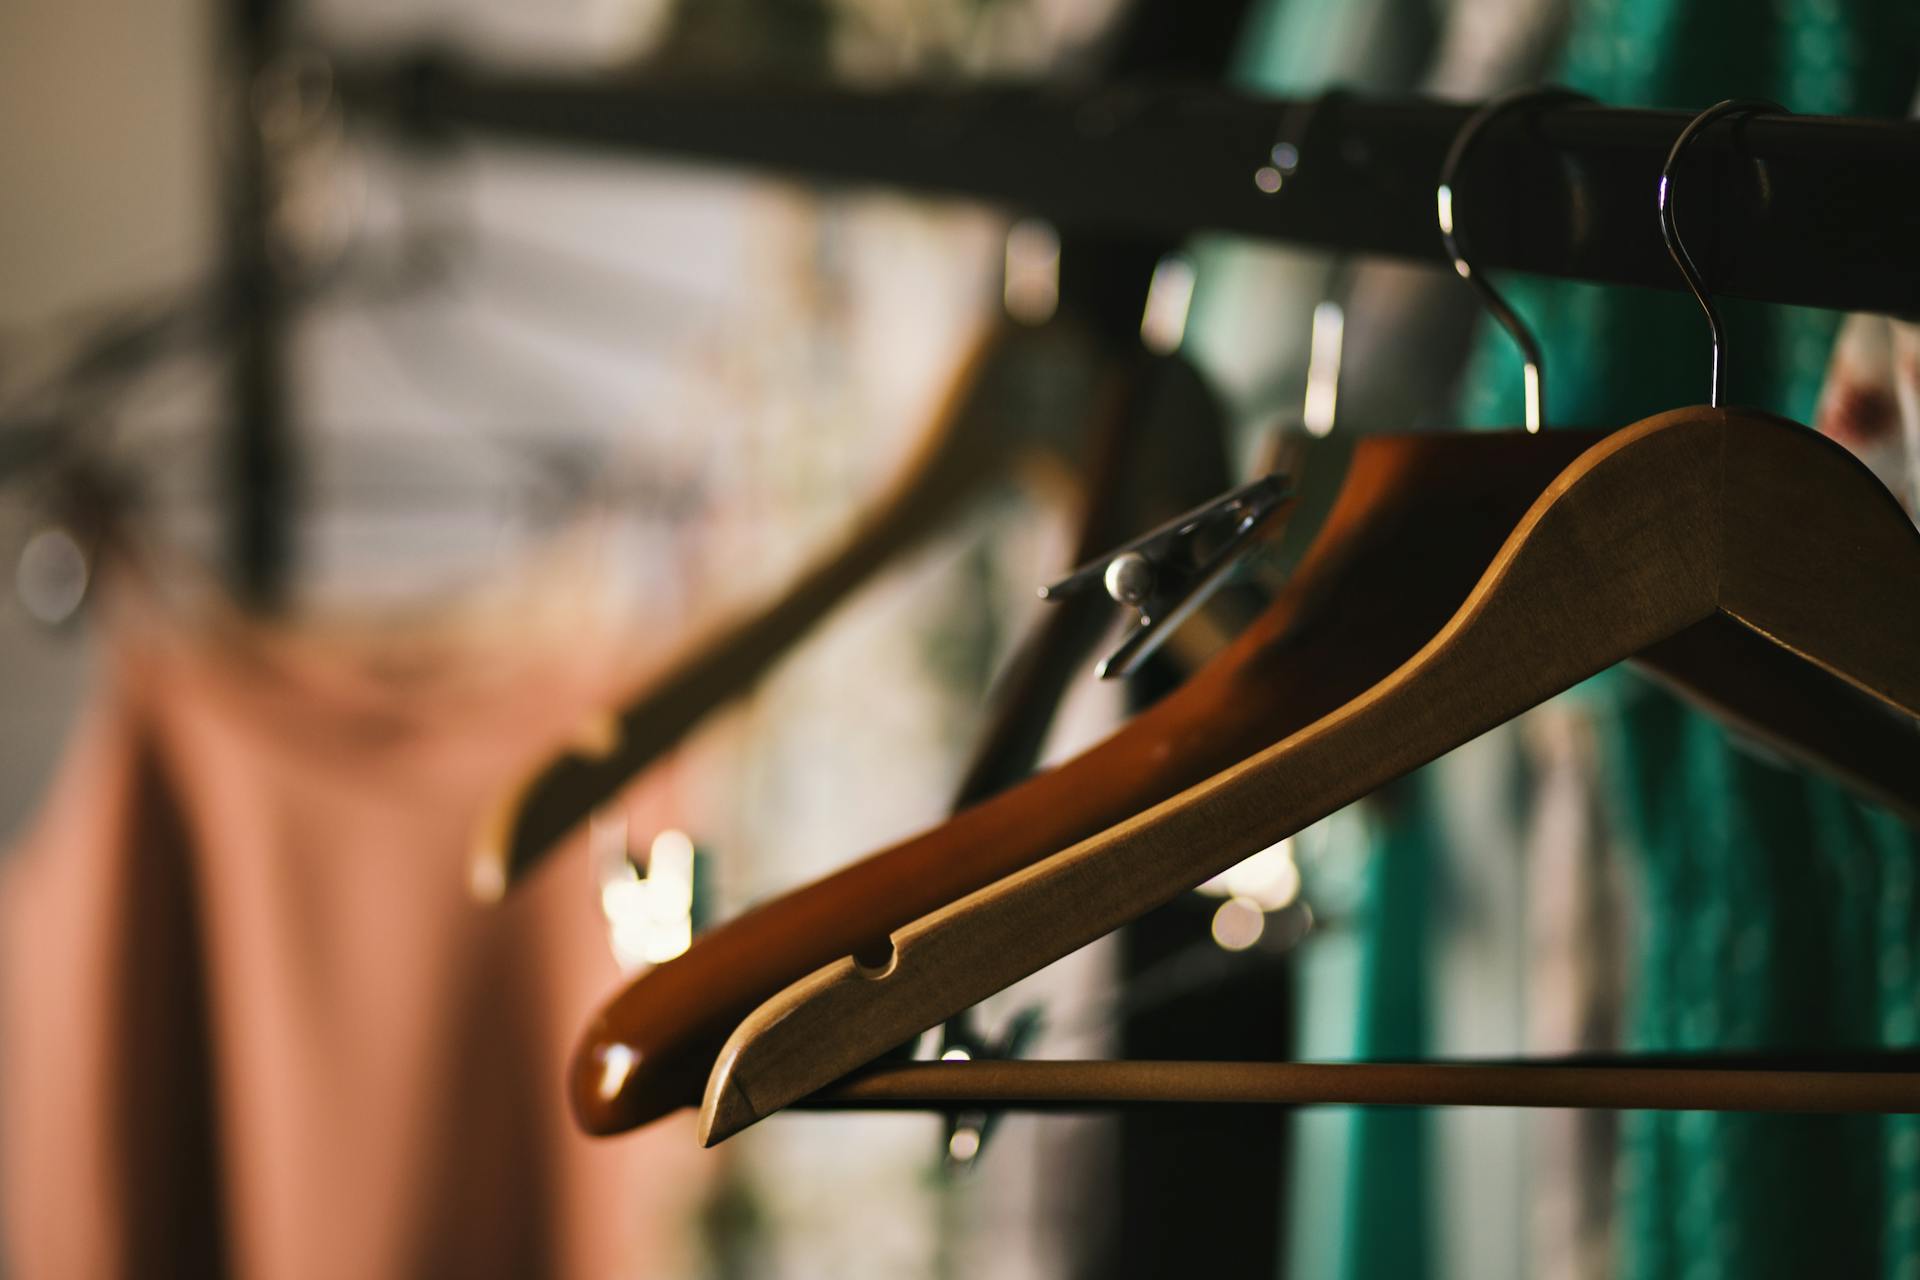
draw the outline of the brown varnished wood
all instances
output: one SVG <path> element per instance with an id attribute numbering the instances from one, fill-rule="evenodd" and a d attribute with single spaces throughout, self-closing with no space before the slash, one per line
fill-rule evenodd
<path id="1" fill-rule="evenodd" d="M 1408 660 L 1267 749 L 1092 837 L 1003 878 L 895 932 L 885 959 L 837 960 L 760 1005 L 727 1041 L 708 1085 L 701 1117 L 702 1141 L 715 1142 L 844 1075 L 947 1015 L 985 998 L 1359 797 L 1604 668 L 1707 622 L 1731 619 L 1911 717 L 1920 709 L 1920 538 L 1867 471 L 1832 443 L 1779 418 L 1689 408 L 1644 421 L 1598 442 L 1540 492 L 1454 614 Z M 1872 553 L 1822 582 L 1834 555 Z M 1781 515 L 1794 519 L 1791 536 L 1771 525 Z"/>
<path id="2" fill-rule="evenodd" d="M 1911 525 L 1893 495 L 1880 486 L 1859 484 L 1859 463 L 1840 448 L 1805 448 L 1804 428 L 1773 418 L 1783 429 L 1729 434 L 1726 444 L 1727 493 L 1742 495 L 1722 512 L 1727 543 L 1719 613 L 1699 626 L 1645 650 L 1635 663 L 1793 761 L 1828 773 L 1913 822 L 1920 823 L 1920 736 L 1912 718 L 1868 697 L 1846 673 L 1869 669 L 1904 683 L 1882 691 L 1886 702 L 1910 708 L 1920 701 L 1920 668 L 1911 669 L 1910 636 L 1884 624 L 1887 584 L 1913 562 Z M 1863 507 L 1850 521 L 1835 522 L 1832 494 L 1849 492 Z"/>
<path id="3" fill-rule="evenodd" d="M 1094 749 L 932 829 L 747 913 L 699 938 L 688 952 L 629 983 L 588 1028 L 576 1056 L 570 1091 L 578 1119 L 592 1133 L 620 1132 L 695 1101 L 721 1043 L 757 1004 L 815 968 L 872 946 L 903 924 L 1139 813 L 1336 709 L 1392 670 L 1448 619 L 1533 498 L 1595 437 L 1510 435 L 1381 437 L 1355 445 L 1332 508 L 1289 583 L 1256 624 L 1178 690 Z M 1302 486 L 1326 482 L 1308 471 Z"/>
<path id="4" fill-rule="evenodd" d="M 1051 450 L 1069 455 L 1068 471 L 1078 470 L 1082 442 L 1071 433 L 1080 415 L 1069 414 L 1053 436 L 1008 422 L 1011 393 L 1043 362 L 1056 375 L 1095 366 L 1089 340 L 1063 321 L 1040 333 L 1007 323 L 985 328 L 957 368 L 928 431 L 892 482 L 861 518 L 778 595 L 690 639 L 615 709 L 584 726 L 576 742 L 507 792 L 480 825 L 470 866 L 470 882 L 481 899 L 497 898 L 527 875 L 543 856 L 716 709 L 753 686 L 777 659 L 874 574 L 942 528 L 977 494 L 1015 469 L 1022 456 Z"/>
<path id="5" fill-rule="evenodd" d="M 1721 590 L 1721 611 L 1832 675 L 1913 715 L 1920 709 L 1920 658 L 1911 629 L 1887 625 L 1890 615 L 1911 617 L 1917 579 L 1900 575 L 1914 567 L 1914 527 L 1892 494 L 1878 483 L 1860 483 L 1865 469 L 1842 447 L 1809 448 L 1806 431 L 1782 419 L 1768 419 L 1782 430 L 1729 433 L 1726 442 L 1726 552 Z M 1840 508 L 1840 494 L 1859 509 Z"/>

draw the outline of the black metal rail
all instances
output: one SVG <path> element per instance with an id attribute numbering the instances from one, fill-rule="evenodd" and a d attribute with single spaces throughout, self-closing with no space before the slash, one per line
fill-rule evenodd
<path id="1" fill-rule="evenodd" d="M 296 494 L 287 352 L 288 306 L 274 250 L 275 166 L 259 115 L 263 79 L 284 47 L 284 0 L 228 0 L 219 10 L 226 27 L 225 53 L 229 78 L 225 189 L 225 306 L 234 341 L 228 393 L 231 418 L 224 442 L 222 463 L 232 500 L 225 513 L 228 567 L 237 596 L 250 605 L 270 612 L 285 604 L 292 568 Z"/>
<path id="2" fill-rule="evenodd" d="M 342 66 L 336 80 L 350 106 L 397 123 L 741 165 L 829 183 L 879 184 L 994 202 L 1078 226 L 1169 235 L 1210 228 L 1360 253 L 1443 261 L 1433 195 L 1444 153 L 1471 106 L 1419 99 L 1383 100 L 1336 95 L 1314 102 L 1261 100 L 1216 89 L 1153 85 L 1073 91 L 1016 87 L 873 92 L 757 85 L 704 86 L 513 76 L 420 63 L 405 67 Z M 1907 314 L 1920 313 L 1920 123 L 1765 115 L 1717 125 L 1690 150 L 1677 176 L 1680 226 L 1717 292 L 1772 302 Z M 1569 105 L 1517 116 L 1492 128 L 1457 184 L 1456 210 L 1485 266 L 1620 285 L 1681 287 L 1659 233 L 1655 203 L 1657 173 L 1686 113 Z"/>

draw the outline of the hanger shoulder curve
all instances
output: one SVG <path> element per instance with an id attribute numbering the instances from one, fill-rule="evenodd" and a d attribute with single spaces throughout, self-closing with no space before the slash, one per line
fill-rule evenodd
<path id="1" fill-rule="evenodd" d="M 1727 557 L 1718 615 L 1635 656 L 1634 664 L 1788 759 L 1835 776 L 1856 791 L 1920 826 L 1920 738 L 1914 718 L 1920 698 L 1911 656 L 1920 652 L 1920 596 L 1888 583 L 1920 583 L 1920 536 L 1884 487 L 1864 484 L 1865 470 L 1849 452 L 1796 424 L 1738 411 L 1728 426 L 1726 537 L 1742 554 Z"/>
<path id="2" fill-rule="evenodd" d="M 971 1005 L 1407 771 L 1596 672 L 1722 614 L 1723 596 L 1756 612 L 1742 624 L 1762 628 L 1799 616 L 1781 596 L 1790 582 L 1750 563 L 1774 545 L 1736 542 L 1756 487 L 1746 457 L 1772 457 L 1754 466 L 1772 473 L 1807 460 L 1809 483 L 1826 486 L 1825 519 L 1885 525 L 1876 482 L 1856 463 L 1828 465 L 1836 446 L 1795 425 L 1703 408 L 1662 414 L 1604 438 L 1554 481 L 1528 511 L 1463 606 L 1428 644 L 1378 685 L 1277 745 L 1156 807 L 899 930 L 884 963 L 835 962 L 755 1010 L 724 1046 L 702 1103 L 701 1140 L 716 1142 L 911 1038 L 952 1008 Z M 1851 678 L 1884 697 L 1910 656 Z M 1834 654 L 1816 620 L 1806 623 L 1807 656 Z"/>

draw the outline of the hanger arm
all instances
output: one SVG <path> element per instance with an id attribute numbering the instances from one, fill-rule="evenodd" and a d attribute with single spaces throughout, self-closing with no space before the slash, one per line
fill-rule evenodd
<path id="1" fill-rule="evenodd" d="M 838 960 L 761 1006 L 731 1036 L 709 1081 L 701 1118 L 702 1141 L 715 1142 L 844 1075 L 958 1008 L 978 1002 L 1378 787 L 1616 662 L 1737 607 L 1740 622 L 1909 713 L 1920 706 L 1920 610 L 1911 603 L 1920 574 L 1920 544 L 1903 516 L 1889 528 L 1881 487 L 1837 446 L 1777 419 L 1696 408 L 1649 418 L 1594 445 L 1535 502 L 1458 612 L 1419 653 L 1370 690 L 1275 746 L 1152 809 L 897 931 L 890 955 Z M 1807 515 L 1791 534 L 1755 530 L 1755 504 L 1779 497 L 1783 477 L 1807 489 L 1775 516 Z M 1837 545 L 1891 549 L 1897 558 L 1823 580 L 1817 568 Z M 1881 634 L 1846 641 L 1838 633 L 1862 624 Z"/>

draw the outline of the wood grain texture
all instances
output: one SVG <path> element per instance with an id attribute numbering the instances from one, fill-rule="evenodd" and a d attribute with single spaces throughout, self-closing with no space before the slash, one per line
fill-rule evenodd
<path id="1" fill-rule="evenodd" d="M 1915 533 L 1870 475 L 1830 442 L 1778 418 L 1691 408 L 1648 419 L 1598 442 L 1544 489 L 1457 612 L 1419 651 L 1383 679 L 1272 747 L 1144 812 L 898 930 L 884 964 L 836 961 L 762 1005 L 730 1036 L 708 1085 L 701 1116 L 702 1141 L 712 1143 L 831 1082 L 957 1009 L 971 1005 L 1376 788 L 1588 676 L 1717 616 L 1734 617 L 1766 637 L 1910 713 L 1920 614 L 1911 606 Z M 1870 548 L 1895 562 L 1840 576 L 1848 592 L 1874 591 L 1882 603 L 1839 615 L 1838 626 L 1862 619 L 1890 634 L 1841 640 L 1832 613 L 1809 609 L 1797 593 L 1814 589 L 1818 555 L 1787 558 L 1782 534 L 1756 529 L 1753 504 L 1782 501 L 1783 477 L 1795 479 L 1794 513 L 1833 544 Z"/>
<path id="2" fill-rule="evenodd" d="M 480 825 L 470 866 L 470 884 L 483 901 L 498 898 L 528 874 L 545 854 L 715 710 L 750 689 L 787 650 L 884 566 L 921 544 L 987 487 L 1010 476 L 1023 453 L 1060 451 L 1076 470 L 1083 441 L 1075 437 L 1073 415 L 1054 436 L 1008 423 L 1011 393 L 1024 376 L 1022 360 L 1046 360 L 1058 370 L 1093 365 L 1089 344 L 1063 323 L 1042 335 L 1008 323 L 984 329 L 957 368 L 930 428 L 898 475 L 860 519 L 777 596 L 693 637 L 619 706 L 583 728 L 578 742 L 507 792 Z"/>

